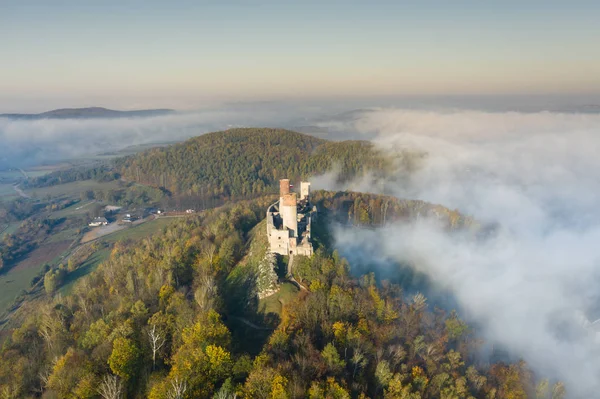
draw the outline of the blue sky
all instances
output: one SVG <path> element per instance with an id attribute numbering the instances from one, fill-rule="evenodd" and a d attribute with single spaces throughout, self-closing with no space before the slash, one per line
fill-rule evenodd
<path id="1" fill-rule="evenodd" d="M 16 104 L 26 104 L 29 99 L 50 98 L 81 102 L 104 98 L 132 105 L 139 99 L 155 99 L 162 104 L 220 100 L 256 100 L 294 98 L 425 95 L 468 95 L 545 94 L 586 95 L 600 93 L 600 53 L 597 49 L 600 36 L 600 2 L 582 1 L 398 1 L 168 1 L 0 1 L 0 106 L 11 100 Z"/>

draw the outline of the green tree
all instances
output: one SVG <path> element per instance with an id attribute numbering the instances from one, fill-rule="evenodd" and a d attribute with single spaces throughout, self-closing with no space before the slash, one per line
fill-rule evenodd
<path id="1" fill-rule="evenodd" d="M 134 377 L 139 370 L 140 351 L 134 341 L 130 339 L 119 337 L 114 340 L 112 352 L 108 360 L 108 363 L 113 373 L 127 381 Z"/>
<path id="2" fill-rule="evenodd" d="M 341 359 L 339 354 L 337 350 L 333 344 L 329 342 L 325 347 L 321 353 L 322 357 L 326 364 L 328 369 L 333 373 L 336 374 L 340 373 L 345 367 L 346 365 L 345 361 Z"/>

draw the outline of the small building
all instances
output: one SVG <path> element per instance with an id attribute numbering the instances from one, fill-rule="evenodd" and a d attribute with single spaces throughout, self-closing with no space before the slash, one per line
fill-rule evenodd
<path id="1" fill-rule="evenodd" d="M 108 220 L 104 217 L 95 217 L 89 224 L 89 226 L 92 227 L 105 226 L 109 224 Z"/>

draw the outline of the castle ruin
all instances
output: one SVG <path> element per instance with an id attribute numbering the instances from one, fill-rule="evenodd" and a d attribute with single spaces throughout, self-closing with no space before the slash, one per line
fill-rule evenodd
<path id="1" fill-rule="evenodd" d="M 280 196 L 279 200 L 270 206 L 267 211 L 267 234 L 271 252 L 283 255 L 299 255 L 312 256 L 313 250 L 311 239 L 311 220 L 316 216 L 316 207 L 310 203 L 310 182 L 300 182 L 300 197 L 298 198 L 297 193 L 290 191 L 290 183 L 289 179 L 282 179 L 280 182 Z"/>

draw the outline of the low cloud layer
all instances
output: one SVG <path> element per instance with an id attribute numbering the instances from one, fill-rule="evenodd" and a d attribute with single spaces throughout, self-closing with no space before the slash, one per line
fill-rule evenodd
<path id="1" fill-rule="evenodd" d="M 483 221 L 500 223 L 502 228 L 498 235 L 483 242 L 456 235 L 449 236 L 425 220 L 411 226 L 392 225 L 378 231 L 339 229 L 336 234 L 338 245 L 352 256 L 356 253 L 356 242 L 378 243 L 364 251 L 412 264 L 439 286 L 452 292 L 463 315 L 478 325 L 488 340 L 505 346 L 528 361 L 536 371 L 564 380 L 573 397 L 593 397 L 600 389 L 599 335 L 590 323 L 600 317 L 600 176 L 600 114 L 538 113 L 491 113 L 475 111 L 438 112 L 377 109 L 354 113 L 351 118 L 323 123 L 331 129 L 353 131 L 375 141 L 385 150 L 401 148 L 424 151 L 428 154 L 418 171 L 401 184 L 387 183 L 386 190 L 400 197 L 421 199 L 458 209 Z M 377 192 L 382 189 L 379 185 L 365 190 Z M 365 179 L 358 184 L 365 189 Z"/>
<path id="2" fill-rule="evenodd" d="M 296 115 L 311 115 L 319 111 L 303 105 L 292 105 L 280 106 L 269 103 L 246 104 L 240 103 L 212 109 L 143 118 L 91 119 L 62 119 L 16 120 L 0 117 L 0 167 L 24 167 L 47 162 L 54 162 L 93 156 L 101 153 L 117 151 L 135 145 L 154 143 L 168 143 L 182 140 L 209 132 L 235 127 L 254 126 L 287 126 L 302 125 L 305 121 Z"/>

